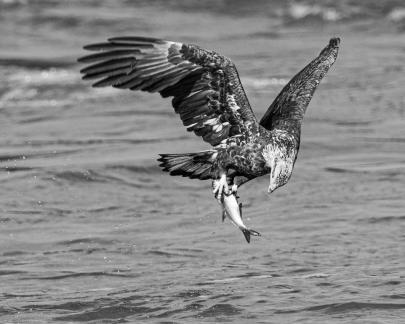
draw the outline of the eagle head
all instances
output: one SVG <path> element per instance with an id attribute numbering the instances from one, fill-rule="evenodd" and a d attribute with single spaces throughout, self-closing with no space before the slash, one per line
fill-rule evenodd
<path id="1" fill-rule="evenodd" d="M 270 144 L 265 146 L 263 150 L 262 154 L 265 160 L 266 166 L 270 168 L 270 181 L 268 189 L 268 192 L 271 193 L 276 189 L 286 184 L 290 178 L 293 170 L 294 160 L 284 147 L 272 144 Z"/>

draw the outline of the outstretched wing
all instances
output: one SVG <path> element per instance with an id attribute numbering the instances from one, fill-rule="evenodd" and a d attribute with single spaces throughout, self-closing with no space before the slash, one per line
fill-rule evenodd
<path id="1" fill-rule="evenodd" d="M 251 125 L 258 125 L 239 79 L 237 71 L 234 65 L 229 59 L 214 52 L 205 50 L 195 45 L 191 45 L 151 38 L 141 37 L 111 37 L 108 42 L 89 45 L 83 48 L 97 53 L 80 58 L 80 62 L 92 64 L 80 71 L 84 74 L 83 79 L 98 80 L 92 85 L 96 87 L 111 86 L 119 88 L 152 92 L 158 92 L 164 97 L 173 96 L 172 105 L 181 118 L 188 131 L 192 131 L 204 140 L 214 146 L 222 143 L 239 142 L 249 136 Z"/>
<path id="2" fill-rule="evenodd" d="M 295 121 L 301 122 L 307 107 L 317 87 L 322 79 L 326 74 L 335 61 L 337 57 L 340 38 L 332 38 L 329 43 L 314 60 L 296 75 L 292 79 L 282 90 L 276 98 L 260 121 L 260 125 L 269 130 L 279 127 L 285 127 Z"/>

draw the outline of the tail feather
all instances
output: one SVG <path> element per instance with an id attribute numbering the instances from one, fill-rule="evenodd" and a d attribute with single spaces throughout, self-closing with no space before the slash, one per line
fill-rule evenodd
<path id="1" fill-rule="evenodd" d="M 213 163 L 217 152 L 214 150 L 205 151 L 193 153 L 169 154 L 160 154 L 159 162 L 164 171 L 168 172 L 172 175 L 181 175 L 181 176 L 203 180 L 209 179 L 214 177 L 214 168 Z"/>
<path id="2" fill-rule="evenodd" d="M 260 236 L 262 235 L 258 232 L 250 229 L 241 229 L 243 234 L 244 234 L 245 238 L 248 243 L 250 243 L 250 237 L 251 235 L 256 236 Z"/>

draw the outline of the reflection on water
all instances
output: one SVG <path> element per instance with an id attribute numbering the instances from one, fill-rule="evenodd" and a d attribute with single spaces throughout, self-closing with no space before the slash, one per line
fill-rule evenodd
<path id="1" fill-rule="evenodd" d="M 149 322 L 154 323 L 227 322 L 284 323 L 332 323 L 341 321 L 386 322 L 399 323 L 405 307 L 403 259 L 405 194 L 403 55 L 404 8 L 402 1 L 342 1 L 338 2 L 232 1 L 155 1 L 152 6 L 148 1 L 52 1 L 0 0 L 2 40 L 0 47 L 0 72 L 3 77 L 0 92 L 0 165 L 1 173 L 0 257 L 2 286 L 0 294 L 0 317 L 6 323 L 92 322 L 97 323 Z M 206 144 L 185 130 L 167 101 L 155 95 L 111 89 L 93 89 L 80 78 L 77 57 L 84 55 L 81 46 L 119 34 L 149 35 L 197 43 L 225 54 L 235 61 L 252 106 L 259 119 L 286 82 L 318 53 L 333 35 L 342 37 L 340 56 L 312 100 L 304 122 L 300 154 L 291 183 L 270 195 L 266 194 L 267 178 L 260 178 L 245 185 L 239 192 L 245 207 L 246 221 L 264 236 L 247 245 L 236 228 L 227 223 L 222 225 L 220 208 L 211 196 L 210 183 L 169 176 L 161 172 L 156 159 L 158 153 L 190 152 L 207 148 Z"/>

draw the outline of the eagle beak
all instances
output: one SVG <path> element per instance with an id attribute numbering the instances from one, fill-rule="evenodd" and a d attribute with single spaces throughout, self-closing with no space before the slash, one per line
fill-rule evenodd
<path id="1" fill-rule="evenodd" d="M 268 193 L 271 194 L 276 188 L 271 185 L 268 187 Z"/>
<path id="2" fill-rule="evenodd" d="M 270 176 L 270 181 L 268 189 L 268 193 L 271 194 L 276 188 L 276 186 L 274 182 L 274 178 L 273 180 L 271 173 Z"/>

